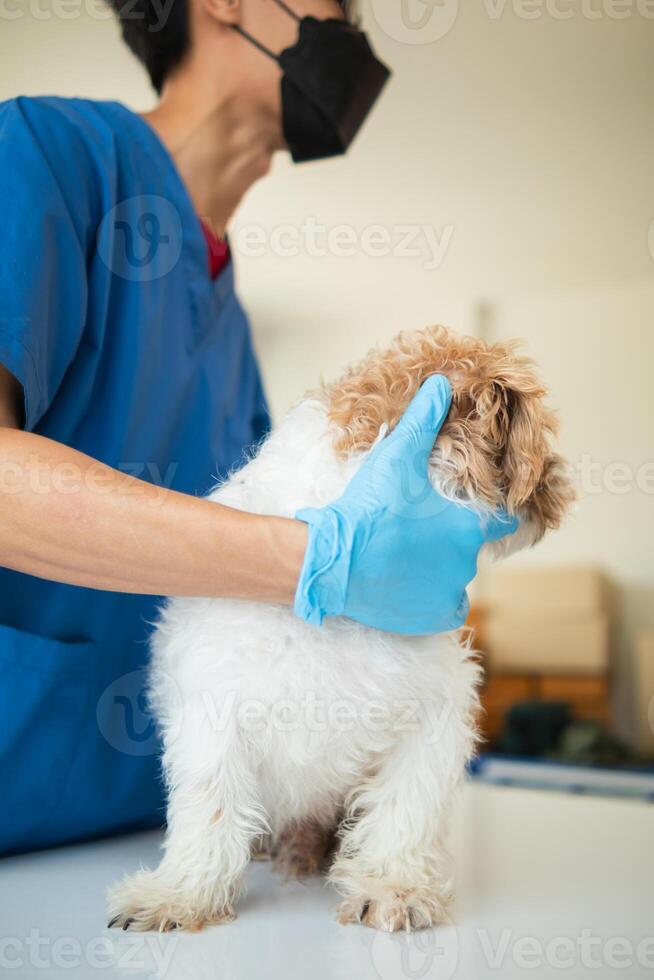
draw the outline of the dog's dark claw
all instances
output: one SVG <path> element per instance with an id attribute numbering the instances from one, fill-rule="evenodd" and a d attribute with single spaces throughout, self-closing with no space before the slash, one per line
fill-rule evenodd
<path id="1" fill-rule="evenodd" d="M 134 920 L 133 918 L 130 918 L 126 919 L 122 927 L 123 931 L 128 931 L 129 927 Z"/>
<path id="2" fill-rule="evenodd" d="M 121 915 L 117 915 L 111 919 L 108 923 L 107 928 L 113 928 L 114 926 L 118 921 Z"/>
<path id="3" fill-rule="evenodd" d="M 362 923 L 363 919 L 369 908 L 370 903 L 366 902 L 362 907 L 358 917 L 358 921 Z"/>

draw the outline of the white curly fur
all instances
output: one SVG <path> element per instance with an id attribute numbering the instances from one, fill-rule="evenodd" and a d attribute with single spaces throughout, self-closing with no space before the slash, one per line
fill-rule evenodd
<path id="1" fill-rule="evenodd" d="M 115 924 L 141 929 L 197 928 L 232 918 L 252 850 L 265 838 L 277 839 L 286 828 L 308 822 L 328 830 L 340 823 L 339 844 L 330 875 L 345 897 L 339 917 L 390 930 L 426 926 L 443 918 L 451 892 L 451 877 L 443 844 L 447 810 L 475 744 L 474 718 L 479 670 L 461 633 L 417 638 L 390 635 L 337 618 L 316 629 L 298 620 L 290 608 L 232 600 L 174 599 L 165 604 L 153 641 L 152 700 L 162 729 L 165 749 L 163 764 L 169 792 L 168 826 L 163 859 L 157 871 L 143 870 L 110 891 L 109 912 Z M 211 500 L 250 511 L 291 517 L 300 507 L 322 505 L 338 497 L 363 457 L 341 459 L 334 451 L 324 402 L 314 398 L 299 404 L 270 436 L 253 459 L 212 494 Z M 528 528 L 515 538 L 514 547 L 530 542 Z"/>

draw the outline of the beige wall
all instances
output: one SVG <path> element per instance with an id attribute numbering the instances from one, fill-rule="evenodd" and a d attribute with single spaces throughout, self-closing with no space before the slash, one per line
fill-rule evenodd
<path id="1" fill-rule="evenodd" d="M 437 321 L 474 331 L 480 304 L 488 308 L 483 323 L 489 336 L 522 335 L 542 366 L 563 423 L 563 447 L 575 463 L 601 464 L 568 527 L 529 556 L 516 560 L 593 561 L 603 565 L 619 582 L 624 600 L 623 652 L 636 627 L 654 625 L 654 480 L 643 467 L 654 459 L 650 374 L 654 360 L 654 259 L 648 247 L 648 233 L 654 214 L 654 125 L 651 116 L 651 92 L 654 91 L 654 14 L 651 4 L 610 0 L 548 0 L 549 7 L 531 20 L 539 5 L 485 0 L 463 4 L 450 31 L 433 43 L 404 43 L 396 0 L 369 0 L 364 4 L 364 20 L 396 74 L 384 100 L 347 159 L 295 169 L 279 159 L 271 176 L 249 194 L 232 229 L 238 257 L 242 294 L 251 313 L 272 403 L 277 414 L 323 374 L 332 374 L 373 343 L 400 329 Z M 19 19 L 0 22 L 0 98 L 20 93 L 50 92 L 118 98 L 135 107 L 145 107 L 152 98 L 139 70 L 119 44 L 110 20 L 98 19 L 99 7 L 68 21 L 29 15 L 28 0 Z M 380 224 L 395 241 L 398 226 L 429 226 L 443 247 L 440 265 L 420 235 L 418 255 L 374 257 L 360 235 Z M 358 237 L 353 256 L 307 254 L 310 243 L 298 231 L 308 219 L 332 229 L 344 224 Z M 268 244 L 261 255 L 247 254 L 253 225 L 268 234 L 284 226 L 294 230 L 299 253 L 287 257 Z M 626 463 L 632 478 L 628 490 L 611 464 Z M 443 18 L 457 12 L 452 0 L 435 10 Z M 415 17 L 427 9 L 422 0 L 409 0 Z M 280 243 L 288 249 L 289 229 Z"/>

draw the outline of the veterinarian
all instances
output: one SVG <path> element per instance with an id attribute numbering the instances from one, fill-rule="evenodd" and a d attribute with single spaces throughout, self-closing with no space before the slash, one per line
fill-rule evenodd
<path id="1" fill-rule="evenodd" d="M 482 530 L 477 517 L 437 497 L 426 479 L 426 459 L 451 401 L 446 380 L 432 377 L 405 416 L 334 505 L 287 520 L 240 513 L 201 498 L 268 430 L 268 412 L 246 318 L 235 294 L 233 269 L 224 235 L 229 218 L 249 187 L 268 170 L 273 152 L 287 147 L 297 162 L 344 153 L 387 79 L 386 70 L 334 0 L 232 0 L 113 0 L 126 42 L 144 64 L 161 99 L 154 111 L 139 117 L 118 103 L 21 98 L 0 105 L 0 566 L 0 783 L 0 852 L 7 853 L 162 821 L 156 745 L 142 695 L 148 629 L 160 595 L 228 596 L 291 604 L 310 625 L 336 613 L 385 629 L 417 634 L 449 629 L 465 620 L 467 590 L 483 540 L 514 529 L 500 519 Z"/>

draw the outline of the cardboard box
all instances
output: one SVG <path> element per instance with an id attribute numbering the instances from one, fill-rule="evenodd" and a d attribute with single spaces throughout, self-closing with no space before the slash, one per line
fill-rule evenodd
<path id="1" fill-rule="evenodd" d="M 490 671 L 495 672 L 513 672 L 563 674 L 599 674 L 608 670 L 609 664 L 610 632 L 608 616 L 599 613 L 571 619 L 542 616 L 502 613 L 489 615 L 486 627 L 486 634 Z"/>
<path id="2" fill-rule="evenodd" d="M 654 757 L 654 630 L 640 632 L 636 640 L 635 663 L 635 687 L 637 706 L 637 742 L 639 750 L 646 755 Z"/>
<path id="3" fill-rule="evenodd" d="M 593 720 L 607 724 L 611 721 L 610 688 L 607 673 L 595 676 L 576 676 L 546 675 L 541 676 L 539 686 L 539 695 L 543 700 L 564 702 L 569 705 L 575 718 Z"/>
<path id="4" fill-rule="evenodd" d="M 481 694 L 482 712 L 479 721 L 482 732 L 486 739 L 492 741 L 503 731 L 507 712 L 513 704 L 524 701 L 553 701 L 567 703 L 574 719 L 588 719 L 606 724 L 610 723 L 610 694 L 608 678 L 605 674 L 596 676 L 519 674 L 496 674 L 488 676 Z"/>
<path id="5" fill-rule="evenodd" d="M 596 568 L 589 566 L 533 567 L 525 566 L 495 569 L 489 574 L 485 594 L 485 603 L 491 612 L 537 613 L 544 617 L 551 614 L 560 619 L 577 617 L 612 611 L 614 600 L 610 585 L 605 575 Z"/>

